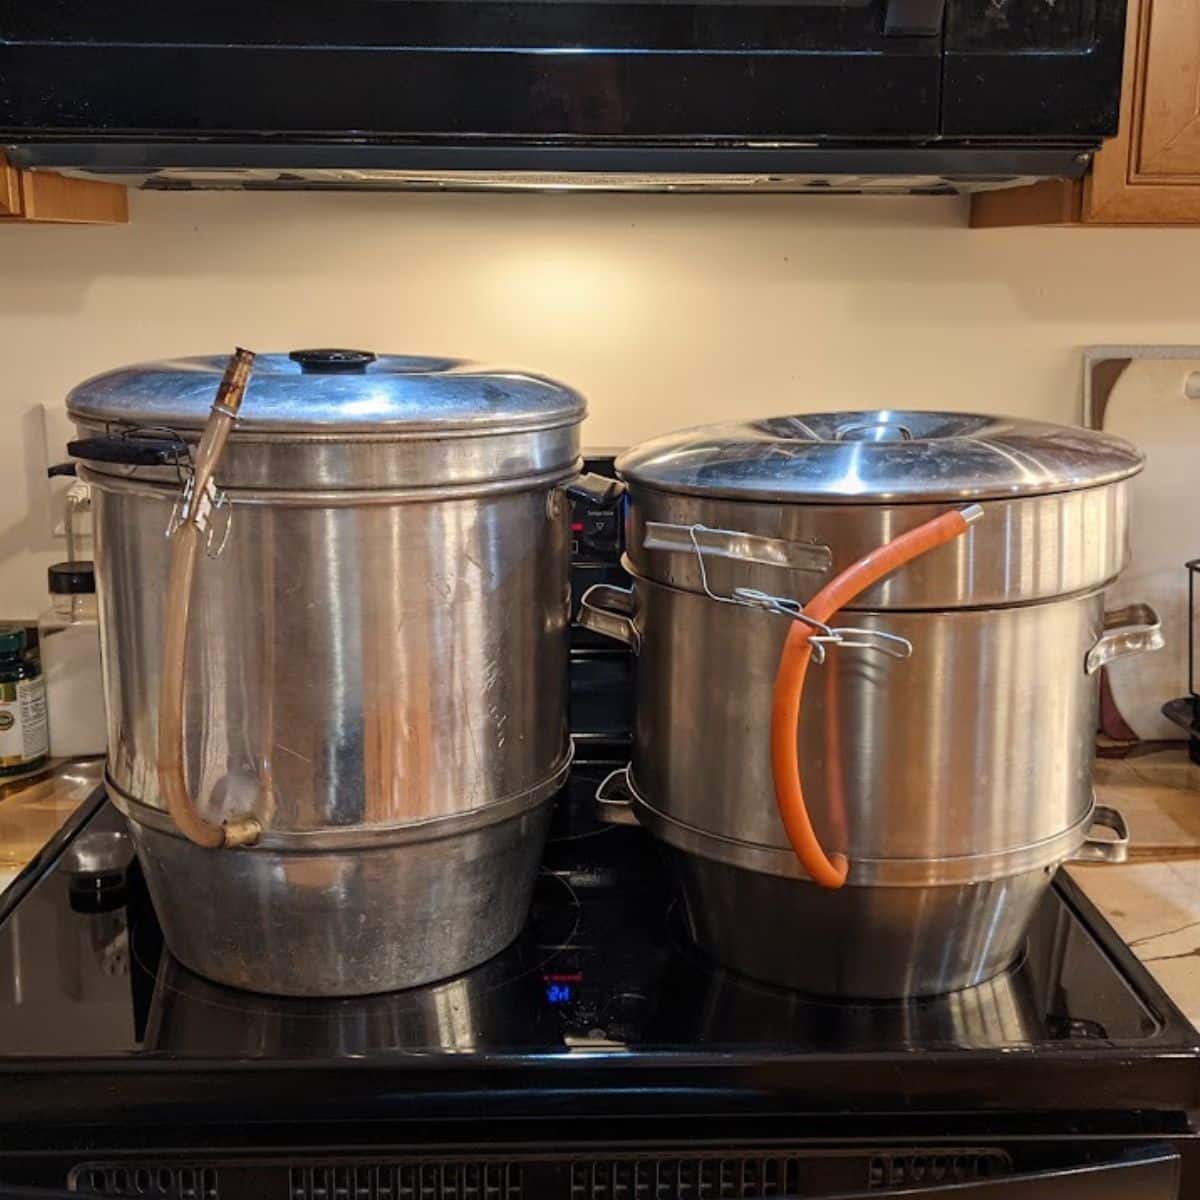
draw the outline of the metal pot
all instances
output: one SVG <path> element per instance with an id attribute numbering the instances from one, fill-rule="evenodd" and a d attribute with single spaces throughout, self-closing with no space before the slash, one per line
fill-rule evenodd
<path id="1" fill-rule="evenodd" d="M 634 588 L 595 587 L 583 599 L 580 623 L 631 644 L 638 656 L 635 744 L 625 790 L 639 819 L 681 855 L 692 934 L 715 957 L 762 979 L 827 995 L 914 997 L 976 984 L 1011 965 L 1055 867 L 1072 856 L 1120 857 L 1124 843 L 1091 834 L 1093 825 L 1121 826 L 1118 815 L 1093 809 L 1091 781 L 1099 667 L 1112 658 L 1161 645 L 1156 616 L 1143 607 L 1105 614 L 1102 593 L 1125 563 L 1129 477 L 1142 466 L 1137 450 L 1116 438 L 1040 423 L 962 414 L 882 412 L 817 414 L 685 431 L 629 451 L 616 464 L 628 487 L 627 562 Z M 811 822 L 818 841 L 849 858 L 848 887 L 831 893 L 812 885 L 793 852 L 776 807 L 770 741 L 774 680 L 791 619 L 833 575 L 882 544 L 964 500 L 981 505 L 982 517 L 969 533 L 892 573 L 853 602 L 843 631 L 823 630 L 824 661 L 808 686 L 797 737 Z"/>
<path id="2" fill-rule="evenodd" d="M 108 789 L 130 824 L 168 943 L 185 966 L 228 985 L 281 994 L 344 995 L 408 987 L 465 971 L 510 943 L 523 923 L 553 799 L 571 759 L 565 719 L 569 517 L 563 487 L 579 474 L 578 428 L 586 409 L 575 392 L 534 376 L 476 371 L 459 362 L 338 350 L 259 356 L 204 508 L 206 555 L 196 565 L 186 646 L 181 765 L 201 828 L 237 819 L 253 844 L 210 851 L 186 839 L 163 794 L 157 748 L 170 546 L 163 533 L 189 516 L 197 448 L 224 363 L 197 357 L 118 370 L 80 384 L 67 400 L 81 437 L 71 448 L 93 490 L 97 573 L 109 728 Z"/>

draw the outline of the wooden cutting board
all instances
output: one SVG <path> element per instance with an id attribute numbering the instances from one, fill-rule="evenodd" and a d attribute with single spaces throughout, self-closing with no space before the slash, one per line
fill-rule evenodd
<path id="1" fill-rule="evenodd" d="M 1131 557 L 1127 568 L 1105 597 L 1109 609 L 1137 602 L 1149 603 L 1161 616 L 1166 646 L 1160 651 L 1111 664 L 1106 671 L 1111 697 L 1124 722 L 1140 740 L 1177 739 L 1185 735 L 1160 714 L 1163 702 L 1187 694 L 1187 560 L 1200 556 L 1200 525 L 1195 518 L 1196 491 L 1200 478 L 1200 346 L 1184 357 L 1183 348 L 1171 347 L 1169 357 L 1115 357 L 1106 361 L 1089 353 L 1091 424 L 1136 443 L 1146 453 L 1146 468 L 1132 483 Z M 1120 348 L 1134 354 L 1153 355 L 1156 347 Z M 1118 737 L 1120 733 L 1106 722 L 1106 732 Z"/>
<path id="2" fill-rule="evenodd" d="M 1188 761 L 1186 751 L 1173 748 L 1158 754 L 1119 760 L 1100 759 L 1096 762 L 1094 777 L 1097 803 L 1117 808 L 1125 818 L 1130 830 L 1130 859 L 1200 857 L 1200 767 Z"/>

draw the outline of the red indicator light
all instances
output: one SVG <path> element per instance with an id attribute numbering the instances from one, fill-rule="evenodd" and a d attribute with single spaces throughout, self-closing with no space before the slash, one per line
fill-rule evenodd
<path id="1" fill-rule="evenodd" d="M 544 981 L 548 983 L 577 983 L 582 982 L 583 976 L 581 972 L 576 972 L 572 973 L 565 973 L 543 974 Z"/>
<path id="2" fill-rule="evenodd" d="M 571 526 L 572 532 L 579 533 L 584 530 L 584 522 L 573 522 Z"/>

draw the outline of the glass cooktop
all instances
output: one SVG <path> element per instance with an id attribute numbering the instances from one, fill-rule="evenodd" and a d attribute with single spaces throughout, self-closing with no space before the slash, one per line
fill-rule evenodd
<path id="1" fill-rule="evenodd" d="M 166 949 L 119 813 L 105 802 L 96 810 L 0 924 L 0 1058 L 120 1056 L 254 1060 L 466 1056 L 621 1058 L 664 1054 L 856 1055 L 1107 1048 L 1155 1043 L 1173 1017 L 1114 957 L 1108 927 L 1090 928 L 1069 882 L 1052 889 L 1038 914 L 1024 957 L 1012 970 L 987 984 L 934 999 L 903 1003 L 829 1001 L 784 991 L 720 969 L 688 943 L 670 862 L 642 830 L 597 822 L 590 797 L 608 766 L 576 766 L 559 805 L 527 928 L 509 950 L 463 976 L 409 991 L 344 1000 L 285 999 L 240 992 L 202 980 L 175 961 Z"/>

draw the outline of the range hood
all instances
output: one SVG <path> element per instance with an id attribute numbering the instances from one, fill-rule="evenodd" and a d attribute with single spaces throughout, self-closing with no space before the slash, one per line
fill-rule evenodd
<path id="1" fill-rule="evenodd" d="M 14 164 L 157 188 L 328 189 L 900 192 L 944 194 L 1082 174 L 1101 139 L 1115 131 L 1119 103 L 1124 0 L 615 0 L 350 0 L 345 4 L 200 2 L 185 7 L 8 0 L 0 26 L 0 142 Z"/>

